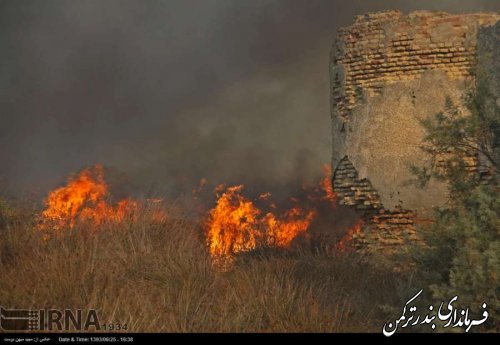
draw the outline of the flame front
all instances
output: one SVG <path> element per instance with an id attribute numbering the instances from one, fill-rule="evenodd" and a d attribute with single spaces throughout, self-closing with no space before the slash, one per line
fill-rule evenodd
<path id="1" fill-rule="evenodd" d="M 306 232 L 309 226 L 317 213 L 313 210 L 305 211 L 297 206 L 285 212 L 283 216 L 279 218 L 271 213 L 266 213 L 265 220 L 268 231 L 268 238 L 266 242 L 269 245 L 281 247 L 289 247 L 294 239 L 300 235 Z"/>
<path id="2" fill-rule="evenodd" d="M 354 237 L 361 233 L 362 229 L 363 223 L 362 221 L 358 221 L 353 227 L 349 229 L 336 245 L 336 249 L 339 251 L 343 251 L 347 249 L 349 244 L 351 243 Z"/>
<path id="3" fill-rule="evenodd" d="M 103 166 L 98 165 L 84 170 L 77 176 L 68 179 L 67 185 L 54 190 L 50 192 L 45 202 L 46 208 L 41 214 L 40 230 L 49 231 L 49 230 L 58 231 L 66 227 L 73 228 L 78 221 L 90 222 L 97 225 L 107 221 L 119 222 L 132 214 L 137 207 L 137 202 L 129 199 L 123 199 L 115 206 L 110 205 L 107 201 L 109 194 L 108 187 L 104 180 Z"/>
<path id="4" fill-rule="evenodd" d="M 216 207 L 210 211 L 207 234 L 209 249 L 212 256 L 216 257 L 239 252 L 253 250 L 256 246 L 258 241 L 262 239 L 261 227 L 262 221 L 260 218 L 261 211 L 250 201 L 246 199 L 241 195 L 242 185 L 227 188 L 218 199 Z"/>
<path id="5" fill-rule="evenodd" d="M 211 210 L 206 224 L 207 232 L 207 238 L 210 254 L 215 258 L 230 256 L 237 253 L 253 250 L 260 245 L 267 245 L 281 247 L 288 247 L 297 236 L 306 231 L 315 215 L 315 211 L 304 211 L 297 206 L 285 212 L 280 217 L 270 212 L 264 214 L 252 201 L 245 198 L 241 193 L 243 185 L 226 188 L 218 199 L 215 207 Z"/>
<path id="6" fill-rule="evenodd" d="M 295 238 L 306 233 L 318 213 L 314 207 L 300 207 L 298 199 L 291 199 L 296 202 L 292 208 L 282 212 L 277 211 L 276 204 L 270 203 L 269 208 L 273 211 L 265 213 L 250 200 L 242 195 L 243 186 L 239 185 L 226 188 L 219 186 L 215 189 L 219 196 L 215 207 L 211 210 L 205 223 L 205 230 L 210 254 L 216 259 L 225 257 L 229 258 L 238 253 L 252 250 L 261 245 L 286 248 L 290 247 Z M 336 198 L 331 185 L 331 169 L 325 164 L 324 169 L 324 177 L 318 187 L 311 189 L 307 197 L 311 204 L 327 201 L 334 208 Z M 257 198 L 261 201 L 269 201 L 271 194 L 266 191 Z"/>
<path id="7" fill-rule="evenodd" d="M 215 259 L 232 259 L 236 253 L 247 252 L 262 246 L 286 248 L 291 246 L 294 240 L 301 235 L 306 234 L 311 224 L 319 213 L 319 205 L 335 206 L 336 197 L 331 185 L 331 171 L 328 166 L 324 166 L 324 177 L 317 187 L 305 189 L 306 195 L 301 206 L 299 198 L 291 199 L 293 206 L 282 212 L 271 199 L 271 194 L 267 192 L 261 194 L 256 200 L 267 205 L 264 211 L 242 194 L 243 184 L 226 188 L 222 185 L 216 188 L 218 199 L 214 208 L 210 210 L 204 224 L 206 239 L 211 256 Z M 50 192 L 45 202 L 46 208 L 41 214 L 41 220 L 38 229 L 47 233 L 60 231 L 66 228 L 73 228 L 77 223 L 82 222 L 99 225 L 105 222 L 119 223 L 126 219 L 134 219 L 139 206 L 138 202 L 131 199 L 124 199 L 113 205 L 109 203 L 109 191 L 104 179 L 103 166 L 97 165 L 82 171 L 77 175 L 68 179 L 67 184 Z M 337 249 L 341 250 L 354 234 L 360 230 L 362 224 L 358 224 L 337 244 Z M 167 216 L 161 208 L 151 214 L 153 220 L 161 221 Z M 206 184 L 206 180 L 202 179 L 194 195 Z M 148 200 L 155 204 L 163 200 Z"/>
<path id="8" fill-rule="evenodd" d="M 326 164 L 324 165 L 323 166 L 323 172 L 324 176 L 320 183 L 320 185 L 325 194 L 323 198 L 323 200 L 327 200 L 331 202 L 333 206 L 334 204 L 335 206 L 336 199 L 336 195 L 333 190 L 332 181 L 332 175 L 333 177 L 331 166 Z"/>

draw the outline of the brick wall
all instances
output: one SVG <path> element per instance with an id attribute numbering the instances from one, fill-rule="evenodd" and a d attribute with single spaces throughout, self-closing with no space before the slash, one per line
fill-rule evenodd
<path id="1" fill-rule="evenodd" d="M 418 78 L 425 70 L 436 69 L 445 71 L 450 78 L 465 78 L 470 76 L 470 70 L 474 63 L 476 48 L 476 34 L 478 26 L 491 25 L 500 19 L 500 14 L 483 14 L 453 15 L 445 13 L 425 12 L 414 12 L 407 16 L 395 11 L 391 11 L 358 16 L 354 24 L 338 31 L 336 43 L 332 50 L 332 100 L 342 116 L 347 117 L 349 112 L 361 99 L 364 91 L 378 93 L 387 83 Z"/>
<path id="2" fill-rule="evenodd" d="M 334 165 L 333 187 L 341 203 L 352 207 L 358 211 L 366 227 L 373 230 L 369 239 L 362 232 L 354 237 L 353 245 L 366 247 L 366 243 L 377 244 L 372 248 L 386 251 L 388 247 L 399 245 L 407 238 L 415 239 L 415 224 L 427 220 L 417 218 L 415 212 L 399 206 L 389 209 L 385 207 L 379 192 L 370 181 L 370 175 L 360 178 L 358 171 L 361 167 L 356 165 L 347 152 L 352 140 L 356 135 L 346 136 L 345 132 L 351 131 L 351 116 L 359 115 L 354 111 L 359 104 L 368 104 L 371 97 L 381 96 L 384 100 L 384 91 L 388 85 L 398 84 L 401 88 L 408 87 L 409 94 L 424 73 L 437 70 L 450 80 L 473 80 L 472 69 L 477 62 L 478 33 L 484 27 L 492 25 L 500 20 L 500 14 L 486 13 L 456 15 L 439 12 L 418 11 L 405 15 L 397 11 L 388 11 L 358 16 L 353 25 L 339 30 L 332 51 L 330 71 L 331 75 L 331 97 L 333 122 L 341 125 L 334 128 L 334 135 L 341 139 L 333 141 L 342 144 L 334 156 Z M 366 157 L 376 153 L 368 147 L 357 147 L 350 150 L 364 150 Z M 475 168 L 476 163 L 474 159 L 469 162 L 471 170 Z M 414 126 L 415 122 L 409 122 L 405 126 Z M 435 91 L 445 93 L 448 89 Z"/>

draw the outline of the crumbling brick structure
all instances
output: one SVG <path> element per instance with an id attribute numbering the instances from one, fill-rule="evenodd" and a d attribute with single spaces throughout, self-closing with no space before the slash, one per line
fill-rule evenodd
<path id="1" fill-rule="evenodd" d="M 358 16 L 353 25 L 339 30 L 333 47 L 330 66 L 333 145 L 333 186 L 342 204 L 350 206 L 358 210 L 367 228 L 383 249 L 393 246 L 415 236 L 415 224 L 432 219 L 432 207 L 446 204 L 447 186 L 434 180 L 424 191 L 409 183 L 411 176 L 409 169 L 411 165 L 419 165 L 426 160 L 425 154 L 420 148 L 424 134 L 420 120 L 436 114 L 444 108 L 446 97 L 451 98 L 455 104 L 461 104 L 462 93 L 473 84 L 474 68 L 479 60 L 477 54 L 484 29 L 492 26 L 500 20 L 500 13 L 454 14 L 420 11 L 404 15 L 396 10 Z M 357 244 L 362 245 L 364 236 L 360 235 Z"/>

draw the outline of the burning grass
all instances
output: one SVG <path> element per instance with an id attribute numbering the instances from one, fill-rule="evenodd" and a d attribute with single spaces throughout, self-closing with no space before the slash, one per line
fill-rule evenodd
<path id="1" fill-rule="evenodd" d="M 308 232 L 313 222 L 318 216 L 320 207 L 334 210 L 336 198 L 331 185 L 331 169 L 325 164 L 324 169 L 324 176 L 318 186 L 312 187 L 302 186 L 303 195 L 301 199 L 291 197 L 292 206 L 286 209 L 277 207 L 276 203 L 272 201 L 272 195 L 268 192 L 263 193 L 254 201 L 244 196 L 243 192 L 244 186 L 240 185 L 228 187 L 221 185 L 216 188 L 217 201 L 215 207 L 208 212 L 208 216 L 203 225 L 210 254 L 216 263 L 222 266 L 227 266 L 240 253 L 251 251 L 264 247 L 290 248 L 294 242 L 302 237 L 308 237 Z"/>
<path id="2" fill-rule="evenodd" d="M 304 210 L 297 205 L 277 216 L 271 212 L 264 213 L 253 202 L 242 195 L 243 186 L 228 187 L 219 197 L 216 206 L 210 211 L 209 216 L 205 224 L 208 247 L 211 255 L 215 258 L 231 257 L 232 255 L 256 249 L 260 246 L 289 247 L 294 239 L 306 232 L 315 215 L 315 210 Z"/>
<path id="3" fill-rule="evenodd" d="M 331 186 L 331 170 L 325 164 L 324 169 L 324 176 L 317 187 L 302 186 L 302 198 L 291 198 L 292 206 L 287 209 L 278 208 L 269 192 L 262 193 L 255 201 L 243 196 L 244 185 L 228 187 L 221 185 L 216 187 L 216 205 L 210 210 L 202 223 L 209 253 L 219 268 L 229 267 L 236 255 L 266 246 L 282 248 L 289 248 L 297 238 L 307 236 L 309 228 L 318 215 L 321 206 L 334 210 L 336 197 Z M 73 229 L 76 223 L 88 223 L 97 227 L 105 222 L 119 224 L 126 220 L 136 221 L 140 206 L 137 201 L 129 198 L 120 200 L 114 205 L 109 201 L 111 198 L 108 186 L 104 178 L 104 170 L 102 166 L 96 165 L 69 177 L 66 185 L 49 192 L 45 202 L 45 208 L 38 218 L 37 230 L 44 233 L 45 238 L 59 234 L 66 229 Z M 339 243 L 337 250 L 344 248 L 346 243 L 351 240 L 350 234 L 355 230 L 360 231 L 360 224 L 356 224 Z M 159 222 L 166 216 L 162 210 L 158 208 L 152 217 Z M 207 181 L 202 179 L 198 188 L 193 191 L 193 196 L 197 194 Z M 154 202 L 161 203 L 162 199 L 155 199 Z"/>
<path id="4" fill-rule="evenodd" d="M 85 169 L 77 175 L 68 178 L 67 184 L 50 192 L 45 202 L 46 206 L 45 210 L 41 213 L 40 222 L 38 229 L 48 234 L 61 231 L 65 228 L 73 228 L 77 221 L 82 222 L 90 222 L 97 225 L 105 222 L 103 221 L 121 223 L 125 218 L 133 216 L 138 206 L 136 201 L 128 199 L 121 199 L 115 207 L 108 202 L 109 196 L 109 190 L 104 178 L 104 169 L 100 164 L 93 167 Z"/>
<path id="5" fill-rule="evenodd" d="M 216 204 L 202 220 L 186 217 L 181 209 L 158 199 L 135 200 L 125 199 L 113 203 L 104 179 L 102 166 L 95 166 L 69 178 L 67 184 L 49 193 L 42 212 L 20 211 L 0 203 L 0 305 L 10 308 L 98 309 L 102 323 L 127 323 L 128 331 L 143 332 L 312 332 L 379 331 L 386 318 L 382 310 L 386 305 L 400 304 L 400 280 L 390 272 L 378 269 L 354 254 L 340 251 L 314 251 L 307 245 L 292 248 L 292 242 L 307 234 L 321 207 L 335 208 L 335 196 L 330 187 L 328 170 L 319 186 L 305 190 L 302 202 L 294 200 L 291 207 L 279 211 L 268 193 L 263 193 L 256 201 L 243 196 L 243 186 L 219 188 Z M 339 243 L 343 246 L 360 226 L 356 226 Z"/>
<path id="6" fill-rule="evenodd" d="M 45 238 L 44 233 L 36 230 L 37 222 L 36 214 L 26 212 L 10 219 L 0 230 L 0 304 L 9 308 L 98 308 L 103 323 L 117 321 L 128 324 L 129 331 L 174 332 L 239 332 L 380 331 L 385 318 L 379 307 L 388 304 L 400 305 L 402 299 L 397 296 L 398 280 L 391 273 L 381 271 L 349 254 L 335 256 L 307 251 L 283 252 L 270 248 L 268 252 L 251 252 L 237 258 L 230 270 L 224 272 L 214 268 L 202 231 L 197 222 L 190 221 L 177 209 L 169 206 L 138 202 L 141 206 L 137 210 L 135 218 L 125 218 L 119 223 L 110 220 L 96 223 L 77 220 L 73 225 L 69 224 L 56 235 Z M 160 206 L 165 217 L 159 219 L 156 215 Z"/>

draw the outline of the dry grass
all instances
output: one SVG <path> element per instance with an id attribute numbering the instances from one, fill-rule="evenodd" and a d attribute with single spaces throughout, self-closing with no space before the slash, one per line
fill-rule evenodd
<path id="1" fill-rule="evenodd" d="M 398 294 L 405 289 L 397 277 L 349 255 L 334 257 L 323 254 L 302 252 L 286 253 L 271 252 L 250 254 L 240 258 L 231 270 L 223 273 L 214 268 L 209 258 L 198 226 L 184 217 L 172 214 L 161 221 L 152 221 L 148 209 L 139 213 L 139 220 L 97 227 L 82 224 L 60 236 L 44 240 L 39 232 L 34 230 L 34 217 L 25 215 L 4 223 L 0 230 L 0 305 L 10 308 L 25 308 L 98 309 L 101 321 L 128 323 L 129 331 L 140 332 L 322 332 L 367 331 L 380 332 L 386 318 L 380 307 L 388 305 L 400 306 L 404 298 Z"/>

